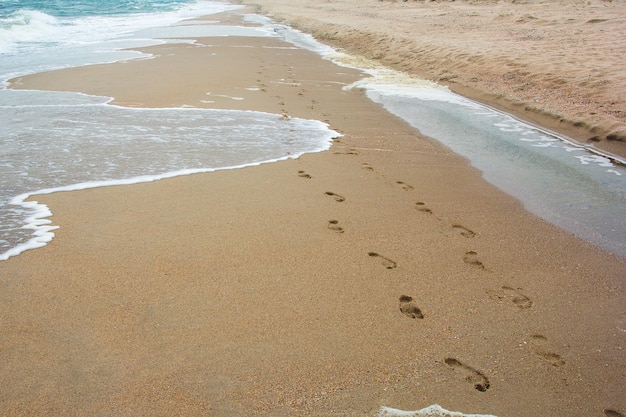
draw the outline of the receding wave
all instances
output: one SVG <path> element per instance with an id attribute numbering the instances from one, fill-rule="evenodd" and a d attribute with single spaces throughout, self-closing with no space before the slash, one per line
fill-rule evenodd
<path id="1" fill-rule="evenodd" d="M 0 123 L 7 132 L 0 137 L 0 260 L 46 244 L 52 237 L 53 227 L 47 217 L 51 215 L 46 207 L 27 200 L 31 195 L 67 190 L 151 181 L 174 176 L 254 165 L 300 156 L 304 153 L 324 151 L 329 148 L 333 137 L 340 136 L 323 122 L 296 118 L 287 119 L 276 114 L 248 111 L 182 108 L 151 109 L 118 107 L 107 104 L 108 98 L 68 93 L 49 93 L 37 91 L 2 91 L 0 95 Z M 2 106 L 2 99 L 11 104 Z"/>

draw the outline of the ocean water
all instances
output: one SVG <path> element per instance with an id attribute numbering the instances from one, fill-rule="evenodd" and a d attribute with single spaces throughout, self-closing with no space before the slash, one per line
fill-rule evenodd
<path id="1" fill-rule="evenodd" d="M 257 18 L 269 25 L 258 27 L 221 26 L 209 21 L 192 19 L 241 7 L 226 2 L 194 0 L 4 0 L 0 4 L 0 164 L 0 261 L 28 250 L 46 245 L 54 236 L 49 209 L 28 197 L 57 191 L 150 181 L 186 174 L 236 168 L 284 159 L 329 149 L 333 137 L 341 136 L 322 122 L 295 118 L 285 120 L 281 115 L 249 111 L 212 110 L 191 108 L 147 109 L 119 107 L 109 104 L 111 98 L 72 93 L 14 90 L 7 89 L 7 80 L 17 76 L 54 69 L 148 57 L 143 54 L 122 49 L 171 42 L 190 42 L 180 38 L 198 36 L 278 36 L 267 19 Z"/>

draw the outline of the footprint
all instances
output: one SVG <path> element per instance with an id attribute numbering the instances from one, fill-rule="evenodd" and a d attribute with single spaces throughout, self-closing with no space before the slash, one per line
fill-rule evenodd
<path id="1" fill-rule="evenodd" d="M 414 189 L 414 187 L 401 181 L 396 181 L 396 185 L 397 183 L 402 189 L 406 191 L 410 191 Z"/>
<path id="2" fill-rule="evenodd" d="M 509 300 L 519 308 L 524 309 L 530 308 L 533 304 L 532 300 L 527 296 L 521 292 L 522 288 L 515 288 L 508 286 L 502 286 L 500 290 L 493 290 L 487 289 L 486 291 L 490 298 L 495 299 L 502 301 Z"/>
<path id="3" fill-rule="evenodd" d="M 405 295 L 403 295 L 399 298 L 400 304 L 400 311 L 405 315 L 411 318 L 416 319 L 422 319 L 424 318 L 423 314 L 418 306 L 414 303 L 413 297 Z"/>
<path id="4" fill-rule="evenodd" d="M 478 258 L 478 253 L 470 250 L 465 253 L 464 258 L 464 262 L 470 265 L 477 267 L 481 269 L 486 269 L 484 265 Z"/>
<path id="5" fill-rule="evenodd" d="M 360 153 L 356 150 L 352 148 L 350 148 L 344 151 L 338 151 L 334 152 L 334 154 L 339 155 L 359 155 Z"/>
<path id="6" fill-rule="evenodd" d="M 338 221 L 336 220 L 330 220 L 329 219 L 327 228 L 339 234 L 344 233 L 344 229 L 340 226 L 338 225 Z"/>
<path id="7" fill-rule="evenodd" d="M 301 177 L 309 179 L 313 178 L 309 174 L 302 170 L 299 170 L 298 172 L 298 176 Z"/>
<path id="8" fill-rule="evenodd" d="M 397 263 L 394 261 L 379 254 L 375 252 L 370 252 L 367 254 L 371 257 L 377 257 L 381 259 L 382 261 L 383 267 L 384 265 L 386 269 L 393 269 L 397 267 Z"/>
<path id="9" fill-rule="evenodd" d="M 430 208 L 426 207 L 424 202 L 416 202 L 414 206 L 416 210 L 424 213 L 431 214 L 432 214 L 432 210 Z"/>
<path id="10" fill-rule="evenodd" d="M 565 365 L 565 361 L 563 360 L 561 356 L 549 350 L 546 346 L 547 342 L 547 339 L 544 335 L 535 334 L 531 336 L 531 346 L 534 353 L 538 355 L 540 359 L 541 359 L 556 367 L 561 367 Z"/>
<path id="11" fill-rule="evenodd" d="M 507 286 L 503 286 L 502 289 L 508 292 L 508 296 L 511 297 L 511 300 L 518 308 L 523 309 L 530 308 L 533 304 L 532 300 L 528 297 L 520 292 L 521 288 L 515 288 Z"/>
<path id="12" fill-rule="evenodd" d="M 471 238 L 475 237 L 476 233 L 473 231 L 459 224 L 454 224 L 453 223 L 452 228 L 457 230 L 460 231 L 461 235 L 467 238 Z"/>
<path id="13" fill-rule="evenodd" d="M 603 411 L 606 417 L 625 417 L 624 414 L 621 413 L 612 409 L 605 409 Z"/>
<path id="14" fill-rule="evenodd" d="M 326 195 L 331 196 L 338 202 L 342 202 L 345 201 L 345 197 L 342 196 L 332 192 L 325 192 Z"/>
<path id="15" fill-rule="evenodd" d="M 367 163 L 363 163 L 362 165 L 361 163 L 361 168 L 367 170 L 373 171 L 374 169 L 371 165 Z"/>
<path id="16" fill-rule="evenodd" d="M 460 369 L 468 373 L 466 380 L 472 384 L 475 389 L 481 392 L 485 392 L 489 389 L 490 385 L 489 379 L 480 371 L 473 368 L 461 362 L 457 359 L 453 358 L 446 358 L 445 363 L 449 366 L 456 369 Z"/>

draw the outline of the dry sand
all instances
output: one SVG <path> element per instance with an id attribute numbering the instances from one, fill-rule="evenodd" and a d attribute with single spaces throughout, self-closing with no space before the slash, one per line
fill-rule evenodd
<path id="1" fill-rule="evenodd" d="M 51 244 L 0 263 L 0 415 L 117 416 L 373 416 L 381 405 L 414 410 L 437 402 L 448 409 L 505 416 L 619 416 L 626 413 L 624 344 L 626 337 L 625 289 L 626 263 L 526 213 L 519 203 L 488 184 L 466 161 L 367 100 L 360 91 L 342 91 L 341 86 L 359 78 L 359 74 L 323 60 L 311 52 L 257 46 L 286 46 L 276 39 L 201 38 L 198 45 L 171 45 L 148 48 L 157 58 L 47 73 L 21 80 L 22 87 L 72 90 L 111 95 L 124 105 L 244 108 L 324 120 L 344 135 L 326 152 L 257 167 L 174 178 L 151 183 L 45 195 L 37 199 L 49 205 L 60 228 Z M 245 98 L 206 103 L 207 94 Z M 238 12 L 220 16 L 236 22 Z"/>
<path id="2" fill-rule="evenodd" d="M 252 0 L 246 2 L 260 5 L 262 10 L 275 16 L 331 45 L 369 57 L 387 66 L 447 85 L 454 91 L 516 114 L 522 118 L 566 134 L 581 142 L 626 157 L 626 4 L 622 1 L 592 0 L 499 0 L 420 1 L 378 0 Z"/>

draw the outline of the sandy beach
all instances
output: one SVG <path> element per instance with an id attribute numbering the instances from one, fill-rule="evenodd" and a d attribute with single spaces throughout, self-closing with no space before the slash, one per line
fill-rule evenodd
<path id="1" fill-rule="evenodd" d="M 52 210 L 57 237 L 48 245 L 0 263 L 0 416 L 374 416 L 382 405 L 412 411 L 437 403 L 450 410 L 501 416 L 623 416 L 626 412 L 626 357 L 625 260 L 602 251 L 526 212 L 520 203 L 484 181 L 468 162 L 367 99 L 362 91 L 341 89 L 363 75 L 273 38 L 199 38 L 196 44 L 170 44 L 144 48 L 155 58 L 42 73 L 15 80 L 13 88 L 75 91 L 114 97 L 117 105 L 143 107 L 184 106 L 254 110 L 324 121 L 341 134 L 328 151 L 255 167 L 186 176 L 154 182 L 36 196 Z M 394 30 L 423 43 L 426 34 L 408 31 L 396 13 L 427 9 L 421 2 L 300 1 L 256 0 L 263 10 L 318 35 L 330 43 L 368 55 L 376 43 Z M 592 110 L 545 100 L 545 112 L 526 111 L 539 122 L 561 113 L 558 129 L 581 135 L 596 128 L 597 146 L 619 154 L 622 142 L 605 138 L 623 131 L 624 69 L 607 60 L 595 62 L 609 86 L 596 92 L 595 118 L 582 117 Z M 494 82 L 499 75 L 480 70 L 483 78 L 471 84 L 478 67 L 454 67 L 433 54 L 431 66 L 418 75 L 455 70 L 454 85 L 488 99 L 489 104 L 518 109 L 528 98 L 508 96 L 513 84 Z M 597 14 L 553 24 L 560 31 L 570 24 L 594 32 L 619 27 L 605 15 L 623 14 L 625 5 L 592 0 L 589 7 Z M 386 51 L 381 61 L 409 71 L 417 61 Z M 546 88 L 545 74 L 529 64 L 527 88 Z M 476 40 L 474 47 L 484 49 L 482 60 L 497 68 L 498 50 Z M 467 11 L 468 2 L 431 2 L 434 10 Z M 242 25 L 241 15 L 255 8 L 210 17 Z M 361 51 L 348 33 L 373 36 Z M 555 12 L 574 13 L 574 4 L 551 5 Z M 547 7 L 541 2 L 513 6 L 534 8 Z M 460 38 L 465 33 L 448 27 L 446 33 Z M 533 57 L 545 64 L 548 59 L 536 52 Z M 603 100 L 617 106 L 608 111 Z"/>

